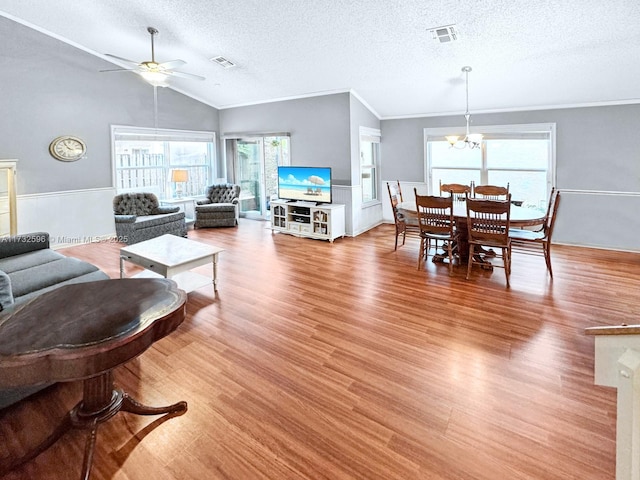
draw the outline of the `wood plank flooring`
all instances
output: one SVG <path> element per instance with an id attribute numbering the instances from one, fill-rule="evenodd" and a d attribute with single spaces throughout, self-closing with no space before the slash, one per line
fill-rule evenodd
<path id="1" fill-rule="evenodd" d="M 188 295 L 188 317 L 178 330 L 116 372 L 116 382 L 144 404 L 163 405 L 186 399 L 189 407 L 185 415 L 169 419 L 119 414 L 99 428 L 92 479 L 209 479 L 242 480 L 281 479 L 462 480 L 614 480 L 616 390 L 593 385 L 593 337 L 583 334 L 587 326 L 639 323 L 640 254 L 558 246 L 553 249 L 554 281 L 549 280 L 542 257 L 514 253 L 510 290 L 505 288 L 504 271 L 476 271 L 465 281 L 466 267 L 457 266 L 450 278 L 447 267 L 428 261 L 422 271 L 417 271 L 418 240 L 410 239 L 394 253 L 393 225 L 383 225 L 357 237 L 337 240 L 334 244 L 271 233 L 265 222 L 242 220 L 238 228 L 190 230 L 189 238 L 226 248 L 220 255 L 218 299 L 208 286 Z M 80 383 L 59 384 L 0 412 L 0 456 L 15 456 L 38 441 L 81 397 Z M 73 431 L 36 459 L 8 475 L 7 479 L 79 479 L 85 435 Z M 119 243 L 103 242 L 64 249 L 63 253 L 92 262 L 117 279 Z M 127 265 L 127 274 L 134 274 L 138 267 Z"/>

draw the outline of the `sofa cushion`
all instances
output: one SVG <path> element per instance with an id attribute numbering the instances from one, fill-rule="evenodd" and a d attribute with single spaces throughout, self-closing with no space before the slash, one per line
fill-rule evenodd
<path id="1" fill-rule="evenodd" d="M 110 277 L 100 270 L 96 270 L 96 271 L 88 273 L 75 277 L 71 278 L 60 283 L 54 284 L 40 290 L 34 291 L 30 293 L 20 296 L 18 300 L 21 303 L 29 300 L 42 294 L 59 287 L 63 285 L 101 280 L 106 280 L 110 278 Z"/>
<path id="2" fill-rule="evenodd" d="M 63 255 L 53 250 L 48 249 L 44 249 L 9 257 L 0 258 L 0 270 L 10 274 L 14 272 L 31 268 L 35 266 L 41 265 L 56 261 L 65 258 Z"/>
<path id="3" fill-rule="evenodd" d="M 15 271 L 10 275 L 14 299 L 35 291 L 39 291 L 50 286 L 60 284 L 65 281 L 99 270 L 96 266 L 74 258 L 63 257 L 60 259 L 39 265 L 35 265 L 28 269 Z"/>
<path id="4" fill-rule="evenodd" d="M 214 204 L 210 204 L 200 205 L 196 206 L 196 210 L 200 213 L 205 212 L 233 212 L 235 216 L 236 205 L 229 203 L 216 203 Z"/>
<path id="5" fill-rule="evenodd" d="M 49 248 L 49 234 L 45 232 L 33 232 L 0 238 L 0 258 L 9 257 L 26 253 L 37 250 Z"/>
<path id="6" fill-rule="evenodd" d="M 12 292 L 11 281 L 8 274 L 4 271 L 0 271 L 0 312 L 14 303 L 14 298 Z"/>
<path id="7" fill-rule="evenodd" d="M 175 213 L 156 215 L 148 215 L 140 216 L 136 217 L 135 228 L 144 228 L 167 224 L 172 222 L 179 221 L 184 218 L 184 212 Z"/>

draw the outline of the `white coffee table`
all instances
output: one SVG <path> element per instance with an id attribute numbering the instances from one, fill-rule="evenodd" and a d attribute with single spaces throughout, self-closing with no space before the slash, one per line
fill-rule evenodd
<path id="1" fill-rule="evenodd" d="M 182 290 L 190 292 L 213 282 L 214 295 L 217 291 L 217 272 L 218 254 L 224 249 L 169 234 L 124 247 L 120 249 L 120 278 L 125 278 L 124 262 L 127 261 L 146 269 L 132 277 L 159 277 L 170 278 L 175 281 Z M 190 270 L 208 264 L 213 264 L 213 279 Z"/>

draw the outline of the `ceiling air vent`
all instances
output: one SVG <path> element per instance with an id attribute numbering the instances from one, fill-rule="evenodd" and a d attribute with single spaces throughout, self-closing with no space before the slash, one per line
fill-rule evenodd
<path id="1" fill-rule="evenodd" d="M 231 68 L 236 66 L 236 64 L 226 58 L 222 56 L 215 56 L 209 60 L 217 64 L 226 69 Z"/>
<path id="2" fill-rule="evenodd" d="M 428 29 L 431 33 L 434 40 L 438 41 L 440 43 L 447 43 L 458 40 L 458 33 L 456 25 L 447 25 Z"/>

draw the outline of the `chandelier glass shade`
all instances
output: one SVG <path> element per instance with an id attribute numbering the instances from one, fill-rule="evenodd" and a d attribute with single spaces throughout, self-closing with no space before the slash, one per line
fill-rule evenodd
<path id="1" fill-rule="evenodd" d="M 466 135 L 461 139 L 459 135 L 450 135 L 445 137 L 451 147 L 459 149 L 468 148 L 473 149 L 480 148 L 483 138 L 482 134 L 470 134 L 470 126 L 469 99 L 468 76 L 472 69 L 470 66 L 466 66 L 461 69 L 465 74 L 466 98 L 466 108 L 465 112 L 466 128 Z"/>

